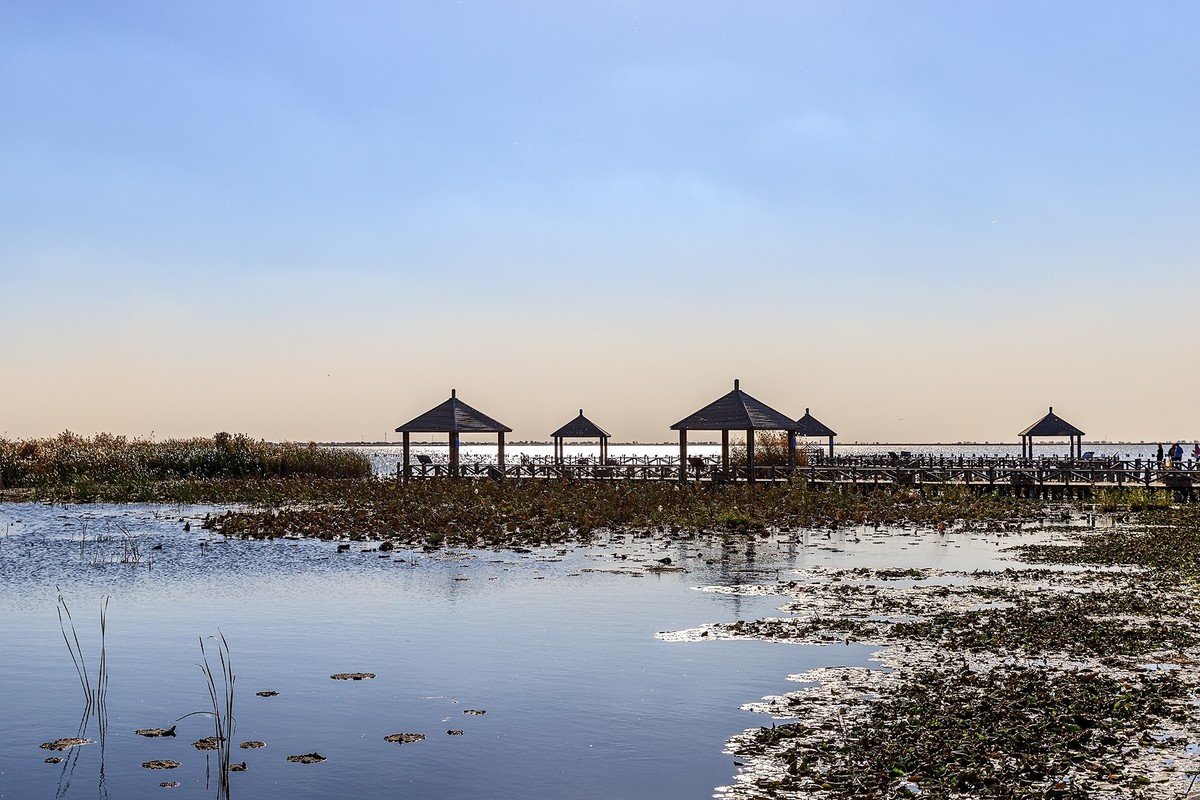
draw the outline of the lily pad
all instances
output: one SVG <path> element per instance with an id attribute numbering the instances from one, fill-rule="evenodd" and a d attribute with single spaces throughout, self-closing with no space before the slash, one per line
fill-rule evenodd
<path id="1" fill-rule="evenodd" d="M 447 734 L 453 736 L 460 736 L 464 735 L 464 731 L 460 729 L 451 729 L 447 730 Z"/>
<path id="2" fill-rule="evenodd" d="M 331 678 L 335 680 L 350 680 L 357 681 L 367 679 L 373 679 L 377 676 L 373 673 L 357 672 L 355 673 L 338 673 L 331 675 Z"/>
<path id="3" fill-rule="evenodd" d="M 74 747 L 94 743 L 93 740 L 76 737 L 69 737 L 54 740 L 50 742 L 45 742 L 40 745 L 41 749 L 61 751 L 69 750 Z"/>
<path id="4" fill-rule="evenodd" d="M 210 751 L 217 750 L 221 741 L 220 737 L 213 736 L 204 738 L 193 743 L 194 747 L 199 750 Z"/>
<path id="5" fill-rule="evenodd" d="M 164 770 L 177 768 L 182 765 L 177 761 L 165 759 L 143 762 L 142 765 L 143 768 L 154 770 Z"/>
<path id="6" fill-rule="evenodd" d="M 54 756 L 44 758 L 44 762 L 50 764 L 57 764 L 62 762 L 62 758 Z"/>
<path id="7" fill-rule="evenodd" d="M 314 752 L 306 754 L 288 756 L 286 760 L 289 762 L 308 764 L 325 762 L 327 758 L 318 753 Z"/>
<path id="8" fill-rule="evenodd" d="M 426 735 L 418 733 L 396 733 L 384 737 L 385 741 L 396 743 L 410 743 L 425 740 Z"/>
<path id="9" fill-rule="evenodd" d="M 231 763 L 227 771 L 234 772 L 243 772 L 247 770 L 247 766 L 246 762 L 239 762 L 235 763 Z"/>
<path id="10" fill-rule="evenodd" d="M 240 743 L 239 747 L 242 749 L 255 749 L 262 748 L 266 746 L 264 742 L 260 741 L 245 741 Z"/>
<path id="11" fill-rule="evenodd" d="M 487 713 L 486 710 L 474 709 L 466 709 L 462 712 L 467 715 L 482 716 Z"/>
<path id="12" fill-rule="evenodd" d="M 176 734 L 176 725 L 169 728 L 158 728 L 138 729 L 135 731 L 136 735 L 153 738 L 154 737 L 174 737 Z"/>
<path id="13" fill-rule="evenodd" d="M 256 696 L 267 698 L 272 697 L 278 696 L 279 692 L 273 690 L 257 691 Z"/>

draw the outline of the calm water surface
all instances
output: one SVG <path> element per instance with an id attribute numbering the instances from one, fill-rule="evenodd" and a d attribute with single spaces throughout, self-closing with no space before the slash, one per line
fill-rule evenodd
<path id="1" fill-rule="evenodd" d="M 795 688 L 786 675 L 824 665 L 868 663 L 869 647 L 783 645 L 748 641 L 664 642 L 654 634 L 709 622 L 777 616 L 778 596 L 751 597 L 696 591 L 701 586 L 775 582 L 791 568 L 911 564 L 956 569 L 995 563 L 998 542 L 911 532 L 887 537 L 795 532 L 728 549 L 716 541 L 686 547 L 617 535 L 597 546 L 517 554 L 487 552 L 417 553 L 337 552 L 333 542 L 225 542 L 199 529 L 205 509 L 122 506 L 0 506 L 0 798 L 142 797 L 159 791 L 160 780 L 180 781 L 170 797 L 212 797 L 216 789 L 206 785 L 206 757 L 190 743 L 213 732 L 206 716 L 180 720 L 176 740 L 134 736 L 137 727 L 168 727 L 185 714 L 209 708 L 198 638 L 223 633 L 229 643 L 236 678 L 236 741 L 265 740 L 264 750 L 233 750 L 249 771 L 231 775 L 231 795 L 250 799 L 394 796 L 441 798 L 706 798 L 737 769 L 722 749 L 728 736 L 767 721 L 738 705 Z M 99 604 L 109 595 L 107 737 L 59 765 L 46 764 L 39 743 L 78 734 L 83 696 L 55 615 L 57 586 L 67 598 L 93 674 L 99 653 Z M 689 571 L 639 576 L 646 561 L 669 556 Z M 383 742 L 385 734 L 423 732 L 428 740 L 403 746 Z M 316 751 L 329 758 L 323 765 L 292 765 L 285 756 Z M 374 681 L 333 682 L 333 672 L 374 672 Z M 174 759 L 183 766 L 168 772 L 141 769 L 149 759 Z M 142 564 L 118 563 L 136 544 Z M 255 697 L 259 690 L 277 690 L 278 698 Z"/>

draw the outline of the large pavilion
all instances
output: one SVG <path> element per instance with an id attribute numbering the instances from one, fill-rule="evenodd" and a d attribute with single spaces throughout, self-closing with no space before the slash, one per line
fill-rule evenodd
<path id="1" fill-rule="evenodd" d="M 460 434 L 497 433 L 499 467 L 502 473 L 505 465 L 504 444 L 504 434 L 513 430 L 456 398 L 456 390 L 452 389 L 449 399 L 401 426 L 395 428 L 396 432 L 402 433 L 403 454 L 402 473 L 406 479 L 411 476 L 410 457 L 410 433 L 447 433 L 449 438 L 450 477 L 459 477 L 459 456 Z"/>
<path id="2" fill-rule="evenodd" d="M 729 431 L 734 430 L 746 431 L 747 467 L 748 480 L 754 480 L 754 432 L 760 430 L 780 430 L 788 432 L 789 466 L 796 466 L 796 433 L 800 427 L 796 421 L 747 394 L 740 389 L 740 382 L 735 379 L 733 390 L 673 425 L 670 429 L 679 431 L 680 443 L 680 479 L 686 479 L 688 463 L 687 452 L 687 433 L 691 430 L 722 431 L 721 445 L 722 471 L 728 474 L 730 469 L 729 448 Z"/>
<path id="3" fill-rule="evenodd" d="M 1049 407 L 1049 413 L 1020 433 L 1023 458 L 1033 458 L 1033 437 L 1068 437 L 1070 458 L 1079 458 L 1082 454 L 1082 438 L 1085 433 L 1053 413 L 1053 407 Z"/>

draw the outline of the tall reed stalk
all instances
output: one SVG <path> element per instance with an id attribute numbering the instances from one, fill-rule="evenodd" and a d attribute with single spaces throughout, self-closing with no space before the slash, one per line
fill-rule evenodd
<path id="1" fill-rule="evenodd" d="M 235 726 L 234 721 L 234 691 L 236 682 L 227 642 L 222 633 L 218 632 L 217 640 L 216 656 L 219 669 L 214 669 L 203 636 L 199 639 L 203 662 L 200 667 L 205 676 L 212 711 L 193 711 L 178 720 L 197 714 L 207 714 L 213 718 L 218 766 L 218 800 L 229 797 L 229 775 Z"/>
<path id="2" fill-rule="evenodd" d="M 93 711 L 98 713 L 102 730 L 105 724 L 106 696 L 108 685 L 108 677 L 105 640 L 106 632 L 107 607 L 111 598 L 107 596 L 102 599 L 100 611 L 100 640 L 99 661 L 94 684 L 89 673 L 83 649 L 67 602 L 59 589 L 57 600 L 57 610 L 60 626 L 60 630 L 79 678 L 85 701 L 85 718 L 89 717 Z"/>

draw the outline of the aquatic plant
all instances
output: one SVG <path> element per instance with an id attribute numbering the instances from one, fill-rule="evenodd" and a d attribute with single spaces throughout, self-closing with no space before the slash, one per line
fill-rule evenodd
<path id="1" fill-rule="evenodd" d="M 219 631 L 217 637 L 208 637 L 216 640 L 216 656 L 218 669 L 214 669 L 203 636 L 199 640 L 202 657 L 201 669 L 204 674 L 212 710 L 192 712 L 181 717 L 176 722 L 198 714 L 211 716 L 215 734 L 207 741 L 214 743 L 212 747 L 202 748 L 216 750 L 218 798 L 227 798 L 229 794 L 229 774 L 232 764 L 231 758 L 235 727 L 234 718 L 234 705 L 236 676 L 233 671 L 228 645 L 224 636 Z"/>
<path id="2" fill-rule="evenodd" d="M 324 478 L 363 478 L 372 474 L 369 460 L 358 451 L 309 444 L 263 442 L 241 434 L 217 433 L 213 437 L 157 441 L 102 434 L 85 438 L 68 431 L 50 439 L 12 440 L 0 438 L 0 489 L 30 488 L 76 500 L 111 499 L 115 490 L 133 496 L 153 491 L 154 484 L 165 481 L 226 479 L 315 477 Z"/>
<path id="3" fill-rule="evenodd" d="M 107 609 L 110 599 L 107 595 L 101 601 L 99 620 L 100 632 L 100 644 L 96 677 L 94 683 L 89 675 L 86 658 L 68 605 L 60 589 L 57 598 L 57 612 L 60 625 L 60 630 L 79 678 L 85 701 L 84 717 L 85 721 L 95 712 L 99 717 L 102 730 L 106 719 L 105 709 L 108 684 L 108 675 L 105 640 L 107 621 Z"/>

